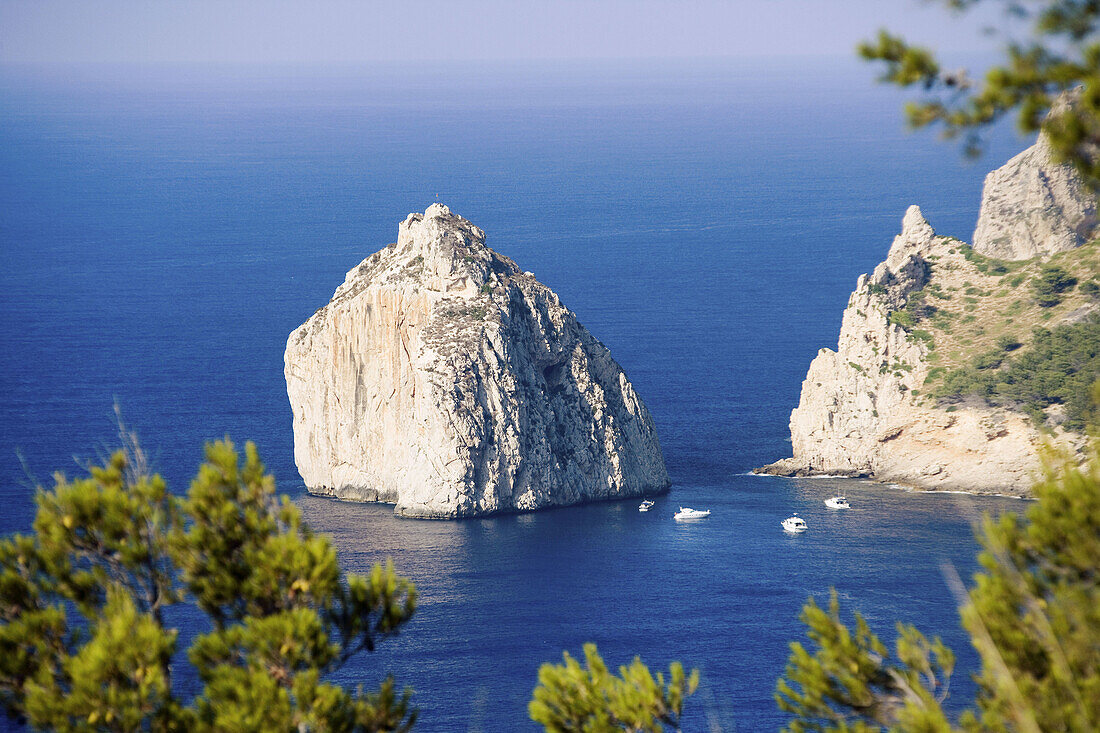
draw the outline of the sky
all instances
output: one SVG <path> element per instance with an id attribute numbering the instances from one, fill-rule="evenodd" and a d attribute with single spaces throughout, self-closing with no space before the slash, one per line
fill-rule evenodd
<path id="1" fill-rule="evenodd" d="M 43 64 L 133 64 L 350 65 L 380 62 L 670 58 L 851 55 L 855 44 L 884 27 L 945 53 L 984 53 L 1000 45 L 981 30 L 998 20 L 990 6 L 958 18 L 930 0 L 387 0 L 299 0 L 0 0 L 0 65 Z"/>

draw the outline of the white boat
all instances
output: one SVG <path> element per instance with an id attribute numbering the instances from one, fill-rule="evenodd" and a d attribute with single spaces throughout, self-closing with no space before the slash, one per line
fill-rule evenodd
<path id="1" fill-rule="evenodd" d="M 799 533 L 807 530 L 807 526 L 804 520 L 799 517 L 795 514 L 785 520 L 781 523 L 784 530 L 793 533 Z"/>
<path id="2" fill-rule="evenodd" d="M 678 512 L 674 514 L 674 519 L 681 520 L 700 519 L 708 517 L 712 513 L 708 510 L 698 510 L 690 508 L 680 507 Z"/>
<path id="3" fill-rule="evenodd" d="M 849 509 L 850 505 L 844 496 L 835 496 L 828 499 L 824 502 L 827 507 L 835 509 Z"/>
<path id="4" fill-rule="evenodd" d="M 655 505 L 655 502 L 648 500 L 644 500 L 640 505 L 638 510 L 641 512 L 646 512 Z"/>

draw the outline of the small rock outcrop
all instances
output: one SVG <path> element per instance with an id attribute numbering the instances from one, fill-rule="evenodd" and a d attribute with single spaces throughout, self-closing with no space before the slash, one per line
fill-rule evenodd
<path id="1" fill-rule="evenodd" d="M 1090 240 L 1097 231 L 1098 217 L 1096 196 L 1086 188 L 1071 165 L 1053 163 L 1050 146 L 1045 136 L 1041 135 L 1036 144 L 1008 161 L 1005 165 L 989 174 L 985 179 L 980 214 L 973 237 L 974 250 L 986 256 L 1008 260 L 1023 260 L 1073 249 Z"/>
<path id="2" fill-rule="evenodd" d="M 450 518 L 539 509 L 593 500 L 635 497 L 661 492 L 671 486 L 649 411 L 605 346 L 592 336 L 549 288 L 485 245 L 485 232 L 438 203 L 400 223 L 397 242 L 372 255 L 350 271 L 329 302 L 288 337 L 284 371 L 293 415 L 295 461 L 309 491 L 349 500 L 394 502 L 396 514 L 412 517 Z"/>
<path id="3" fill-rule="evenodd" d="M 845 309 L 837 351 L 823 348 L 812 362 L 802 386 L 801 399 L 790 420 L 793 456 L 757 470 L 762 473 L 799 476 L 832 475 L 873 478 L 928 489 L 1026 495 L 1039 467 L 1037 449 L 1042 438 L 1024 414 L 981 406 L 954 407 L 950 412 L 915 398 L 929 371 L 926 347 L 888 317 L 928 283 L 931 262 L 961 257 L 957 240 L 937 236 L 915 205 L 904 216 L 902 232 L 895 239 L 887 257 L 870 275 L 861 275 Z"/>

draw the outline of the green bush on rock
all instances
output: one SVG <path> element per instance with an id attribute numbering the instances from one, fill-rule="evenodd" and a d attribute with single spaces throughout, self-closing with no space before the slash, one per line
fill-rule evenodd
<path id="1" fill-rule="evenodd" d="M 1077 285 L 1077 279 L 1069 274 L 1062 268 L 1056 265 L 1046 264 L 1041 269 L 1039 274 L 1032 282 L 1032 286 L 1035 296 L 1036 303 L 1042 307 L 1052 307 L 1060 303 L 1064 293 L 1071 291 Z"/>
<path id="2" fill-rule="evenodd" d="M 987 352 L 976 357 L 970 366 L 948 372 L 933 394 L 943 400 L 958 400 L 968 395 L 980 396 L 993 405 L 1019 406 L 1034 417 L 1040 425 L 1047 420 L 1043 410 L 1058 403 L 1066 408 L 1062 426 L 1069 431 L 1083 432 L 1090 412 L 1089 388 L 1100 376 L 1100 317 L 1094 315 L 1080 322 L 1060 325 L 1052 329 L 1035 329 L 1033 343 L 1010 356 L 1004 353 Z"/>

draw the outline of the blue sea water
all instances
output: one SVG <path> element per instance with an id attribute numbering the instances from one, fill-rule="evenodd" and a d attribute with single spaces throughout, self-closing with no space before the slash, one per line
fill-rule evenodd
<path id="1" fill-rule="evenodd" d="M 314 70 L 196 69 L 4 69 L 0 82 L 0 533 L 28 530 L 33 514 L 33 487 L 59 469 L 72 475 L 111 444 L 116 399 L 174 489 L 184 491 L 207 439 L 251 439 L 314 527 L 333 536 L 348 571 L 391 557 L 420 589 L 420 609 L 405 633 L 340 673 L 341 682 L 373 684 L 388 670 L 415 689 L 423 731 L 529 731 L 525 708 L 540 664 L 593 640 L 613 666 L 639 653 L 654 668 L 677 659 L 702 670 L 702 690 L 689 704 L 684 730 L 768 730 L 783 724 L 771 696 L 791 641 L 802 636 L 797 611 L 810 594 L 823 600 L 834 585 L 846 609 L 858 608 L 888 640 L 897 618 L 942 636 L 960 656 L 952 705 L 964 704 L 976 664 L 940 570 L 945 562 L 967 577 L 975 568 L 971 523 L 982 513 L 1024 508 L 1011 500 L 909 493 L 865 481 L 764 479 L 745 472 L 789 453 L 787 422 L 808 364 L 819 348 L 835 345 L 843 307 L 857 277 L 882 259 L 908 205 L 917 202 L 938 232 L 970 238 L 984 173 L 1028 144 L 1002 128 L 992 131 L 987 158 L 970 165 L 952 146 L 904 132 L 898 95 L 872 83 L 872 71 L 838 60 L 559 64 Z M 550 285 L 623 366 L 655 418 L 674 488 L 649 514 L 627 501 L 459 522 L 395 520 L 389 506 L 337 503 L 307 495 L 293 465 L 291 423 L 281 368 L 286 336 L 328 299 L 348 268 L 395 238 L 398 221 L 439 199 L 487 231 L 489 244 Z M 677 525 L 670 516 L 680 504 L 712 509 L 706 522 Z M 778 523 L 794 510 L 806 517 L 811 531 L 793 538 Z M 851 497 L 853 511 L 830 514 L 821 501 L 839 489 Z"/>

